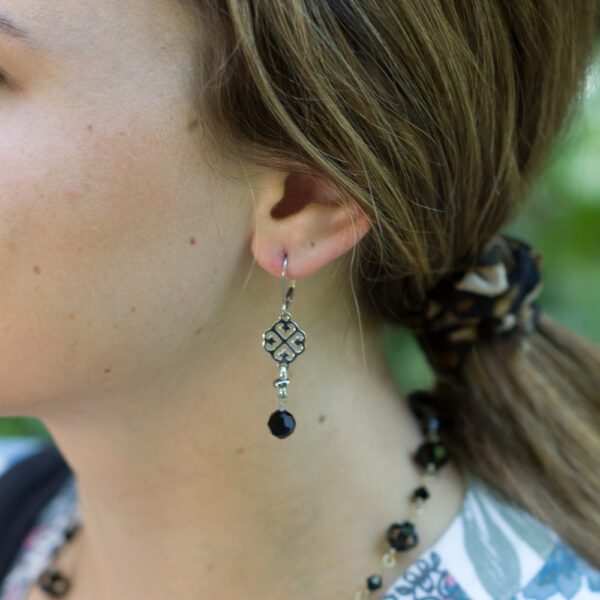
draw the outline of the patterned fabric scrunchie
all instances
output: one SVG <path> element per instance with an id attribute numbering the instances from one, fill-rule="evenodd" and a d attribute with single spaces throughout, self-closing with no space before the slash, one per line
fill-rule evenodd
<path id="1" fill-rule="evenodd" d="M 468 350 L 480 339 L 495 336 L 509 336 L 515 329 L 527 334 L 538 326 L 540 310 L 535 301 L 543 288 L 540 269 L 542 256 L 522 241 L 506 235 L 498 235 L 488 242 L 475 266 L 467 272 L 450 280 L 444 280 L 429 292 L 419 323 L 411 328 L 431 364 L 439 373 L 459 375 Z"/>

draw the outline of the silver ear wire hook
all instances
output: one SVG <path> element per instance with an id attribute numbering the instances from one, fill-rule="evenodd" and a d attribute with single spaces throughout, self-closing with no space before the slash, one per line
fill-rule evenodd
<path id="1" fill-rule="evenodd" d="M 290 287 L 286 289 L 286 275 L 288 258 L 286 253 L 284 257 L 282 268 L 282 310 L 287 312 L 290 305 L 293 299 L 294 292 L 296 280 L 291 280 Z"/>

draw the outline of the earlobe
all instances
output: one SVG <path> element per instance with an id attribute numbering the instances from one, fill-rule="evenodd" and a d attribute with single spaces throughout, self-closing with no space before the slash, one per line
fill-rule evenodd
<path id="1" fill-rule="evenodd" d="M 295 174 L 287 177 L 282 189 L 277 190 L 271 184 L 255 190 L 255 200 L 261 217 L 256 219 L 256 227 L 252 233 L 251 250 L 259 264 L 269 273 L 280 278 L 284 254 L 288 255 L 287 275 L 288 279 L 301 279 L 313 274 L 348 251 L 365 236 L 371 227 L 367 217 L 354 201 L 343 204 L 338 199 L 333 186 L 326 180 L 312 176 Z"/>

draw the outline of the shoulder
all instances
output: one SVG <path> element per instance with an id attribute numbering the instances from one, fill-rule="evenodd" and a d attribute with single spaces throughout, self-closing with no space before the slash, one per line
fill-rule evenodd
<path id="1" fill-rule="evenodd" d="M 37 440 L 30 438 L 5 439 L 0 440 L 0 530 L 6 531 L 6 527 L 17 517 L 25 521 L 33 516 L 54 496 L 66 479 L 72 475 L 72 470 L 54 443 L 44 440 Z"/>
<path id="2" fill-rule="evenodd" d="M 395 600 L 426 597 L 431 600 L 600 600 L 600 571 L 581 557 L 551 528 L 520 507 L 514 504 L 474 475 L 467 473 L 469 483 L 461 510 L 436 543 L 422 554 L 389 588 L 383 600 Z"/>

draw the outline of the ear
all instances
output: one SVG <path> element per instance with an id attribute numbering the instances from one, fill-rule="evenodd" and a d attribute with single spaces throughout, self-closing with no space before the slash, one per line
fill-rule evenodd
<path id="1" fill-rule="evenodd" d="M 256 217 L 252 236 L 251 249 L 258 263 L 269 273 L 280 278 L 284 256 L 288 256 L 286 275 L 287 279 L 301 279 L 314 273 L 352 248 L 371 229 L 367 217 L 354 200 L 349 199 L 344 207 L 335 199 L 340 197 L 335 186 L 328 179 L 315 175 L 269 171 L 253 178 Z"/>

